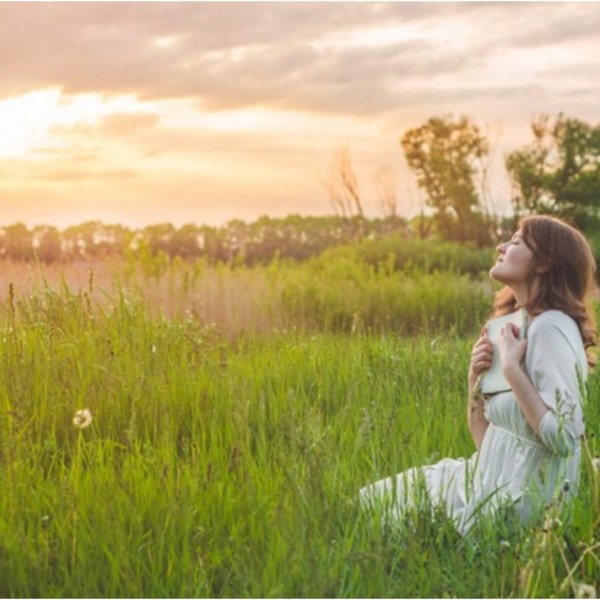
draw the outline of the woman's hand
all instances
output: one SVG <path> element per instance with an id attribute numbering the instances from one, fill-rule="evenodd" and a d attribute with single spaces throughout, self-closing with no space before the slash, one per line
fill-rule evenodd
<path id="1" fill-rule="evenodd" d="M 469 371 L 468 386 L 469 392 L 467 410 L 467 417 L 469 429 L 477 449 L 480 449 L 482 443 L 489 424 L 485 416 L 485 411 L 482 396 L 477 395 L 476 385 L 481 374 L 491 366 L 494 349 L 491 341 L 484 330 L 482 335 L 473 346 Z"/>
<path id="2" fill-rule="evenodd" d="M 525 354 L 527 343 L 527 339 L 519 340 L 519 328 L 513 324 L 505 324 L 500 331 L 497 344 L 503 372 L 505 376 L 509 379 L 511 373 L 516 369 L 521 369 L 521 363 Z"/>
<path id="3" fill-rule="evenodd" d="M 484 333 L 474 345 L 471 356 L 471 360 L 469 370 L 469 393 L 471 397 L 474 390 L 478 379 L 482 372 L 488 369 L 491 365 L 493 353 L 493 345 L 490 339 Z"/>

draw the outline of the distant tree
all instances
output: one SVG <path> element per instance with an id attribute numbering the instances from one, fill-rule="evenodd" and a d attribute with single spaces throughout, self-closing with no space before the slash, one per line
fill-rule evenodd
<path id="1" fill-rule="evenodd" d="M 191 259 L 199 257 L 201 253 L 201 248 L 200 246 L 202 238 L 199 227 L 193 224 L 186 224 L 173 232 L 171 239 L 170 248 L 172 255 L 176 255 L 186 259 Z"/>
<path id="2" fill-rule="evenodd" d="M 491 224 L 489 216 L 482 211 L 475 180 L 481 161 L 489 152 L 489 144 L 476 125 L 464 116 L 454 120 L 451 116 L 430 118 L 424 125 L 407 131 L 401 140 L 408 164 L 415 171 L 418 185 L 426 195 L 426 204 L 434 209 L 433 220 L 437 230 L 444 239 L 457 240 L 473 240 L 480 245 L 488 244 L 491 240 Z"/>
<path id="3" fill-rule="evenodd" d="M 600 126 L 592 126 L 580 120 L 559 115 L 554 120 L 544 114 L 535 118 L 531 124 L 534 140 L 529 146 L 511 153 L 506 157 L 506 165 L 514 187 L 513 206 L 517 214 L 528 213 L 549 213 L 568 218 L 584 229 L 591 216 L 597 220 L 600 213 Z"/>
<path id="4" fill-rule="evenodd" d="M 200 245 L 204 254 L 210 263 L 222 262 L 228 259 L 229 254 L 226 248 L 226 243 L 225 239 L 226 233 L 224 227 L 213 227 L 206 225 L 200 226 Z"/>
<path id="5" fill-rule="evenodd" d="M 419 214 L 413 217 L 409 222 L 410 227 L 420 239 L 429 239 L 434 229 L 434 218 L 430 215 L 426 215 L 422 209 Z"/>
<path id="6" fill-rule="evenodd" d="M 151 254 L 155 256 L 162 252 L 166 255 L 174 256 L 172 241 L 175 231 L 175 227 L 170 223 L 160 223 L 162 224 L 151 225 L 144 228 L 141 232 L 141 236 L 144 244 L 149 250 Z"/>
<path id="7" fill-rule="evenodd" d="M 62 238 L 60 233 L 56 227 L 50 226 L 35 227 L 33 233 L 33 244 L 36 249 L 36 253 L 41 261 L 47 263 L 52 263 L 60 260 L 62 256 Z"/>
<path id="8" fill-rule="evenodd" d="M 70 259 L 81 259 L 94 256 L 96 251 L 96 244 L 98 236 L 98 232 L 102 225 L 100 221 L 91 221 L 67 228 L 62 235 L 65 252 Z"/>
<path id="9" fill-rule="evenodd" d="M 288 237 L 284 225 L 284 221 L 280 219 L 272 219 L 267 216 L 261 216 L 258 220 L 248 225 L 247 238 L 244 255 L 245 263 L 249 265 L 257 263 L 266 263 L 271 261 L 276 257 L 282 255 L 288 256 L 290 250 L 290 246 Z"/>
<path id="10" fill-rule="evenodd" d="M 227 261 L 231 263 L 235 262 L 242 263 L 246 255 L 248 243 L 250 238 L 250 228 L 243 220 L 237 219 L 232 219 L 226 223 L 225 232 L 224 247 L 226 255 Z"/>
<path id="11" fill-rule="evenodd" d="M 124 255 L 126 250 L 130 245 L 134 236 L 134 232 L 125 226 L 118 224 L 112 224 L 108 225 L 99 223 L 94 236 L 94 241 L 95 253 L 97 256 L 120 255 Z"/>
<path id="12" fill-rule="evenodd" d="M 333 150 L 329 173 L 322 181 L 328 193 L 330 201 L 337 216 L 346 217 L 356 216 L 363 217 L 364 215 L 362 201 L 357 178 L 352 162 L 349 148 L 345 145 L 340 145 Z"/>
<path id="13" fill-rule="evenodd" d="M 4 228 L 3 245 L 4 255 L 8 258 L 17 261 L 27 260 L 33 257 L 33 234 L 23 223 L 17 223 Z"/>

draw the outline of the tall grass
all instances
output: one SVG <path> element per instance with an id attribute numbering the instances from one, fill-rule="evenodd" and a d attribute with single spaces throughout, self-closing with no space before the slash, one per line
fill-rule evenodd
<path id="1" fill-rule="evenodd" d="M 474 450 L 465 425 L 465 376 L 472 339 L 451 333 L 409 338 L 357 328 L 350 335 L 333 331 L 307 332 L 300 329 L 231 337 L 190 315 L 169 319 L 151 314 L 142 301 L 123 292 L 99 303 L 90 281 L 80 292 L 42 288 L 29 297 L 9 296 L 4 304 L 0 350 L 0 595 L 34 597 L 295 597 L 570 596 L 599 580 L 600 572 L 595 546 L 599 533 L 599 476 L 590 459 L 598 453 L 598 375 L 591 380 L 583 490 L 576 503 L 573 522 L 516 535 L 498 528 L 471 539 L 461 539 L 442 517 L 417 516 L 408 535 L 388 535 L 357 507 L 357 488 L 374 479 L 446 456 L 467 456 Z M 79 431 L 71 421 L 77 409 L 90 408 L 94 416 L 90 427 Z"/>
<path id="2" fill-rule="evenodd" d="M 286 330 L 345 332 L 360 330 L 378 332 L 393 331 L 406 334 L 423 333 L 432 335 L 450 328 L 461 334 L 477 331 L 490 305 L 491 284 L 488 278 L 475 279 L 450 265 L 446 271 L 426 265 L 405 264 L 399 271 L 393 254 L 381 262 L 365 258 L 348 248 L 303 262 L 276 261 L 269 265 L 252 267 L 225 265 L 210 266 L 201 261 L 190 263 L 160 255 L 143 262 L 72 263 L 63 268 L 5 262 L 0 270 L 0 297 L 7 297 L 12 285 L 16 299 L 25 300 L 65 287 L 89 295 L 90 287 L 95 291 L 95 303 L 101 305 L 123 292 L 129 297 L 141 299 L 151 316 L 183 319 L 190 315 L 207 324 L 217 324 L 222 331 L 234 337 L 240 332 Z"/>

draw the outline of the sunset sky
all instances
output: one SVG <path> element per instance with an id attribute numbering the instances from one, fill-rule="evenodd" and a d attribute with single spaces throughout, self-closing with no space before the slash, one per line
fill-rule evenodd
<path id="1" fill-rule="evenodd" d="M 484 129 L 496 149 L 491 188 L 498 211 L 506 207 L 510 192 L 503 165 L 504 154 L 530 141 L 529 123 L 535 114 L 560 112 L 596 124 L 600 121 L 600 3 L 471 3 L 226 3 L 184 2 L 0 3 L 0 223 L 69 225 L 97 219 L 136 227 L 158 222 L 222 224 L 234 217 L 252 221 L 261 215 L 334 214 L 321 179 L 328 171 L 333 149 L 341 144 L 350 149 L 368 215 L 381 216 L 374 176 L 384 164 L 396 175 L 399 210 L 408 215 L 418 210 L 420 199 L 404 161 L 399 142 L 404 132 L 433 116 L 465 113 Z"/>

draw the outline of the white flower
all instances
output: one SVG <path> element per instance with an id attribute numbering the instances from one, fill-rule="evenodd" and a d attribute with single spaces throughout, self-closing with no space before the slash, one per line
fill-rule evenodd
<path id="1" fill-rule="evenodd" d="M 594 586 L 589 584 L 581 583 L 575 583 L 575 598 L 597 598 L 596 590 Z"/>
<path id="2" fill-rule="evenodd" d="M 561 520 L 557 518 L 549 516 L 547 516 L 544 522 L 543 530 L 546 532 L 561 527 L 563 524 Z"/>
<path id="3" fill-rule="evenodd" d="M 592 459 L 592 466 L 595 472 L 600 474 L 600 457 L 596 456 Z"/>
<path id="4" fill-rule="evenodd" d="M 73 419 L 73 425 L 79 429 L 83 429 L 87 427 L 91 424 L 92 418 L 92 412 L 88 409 L 77 410 Z"/>

